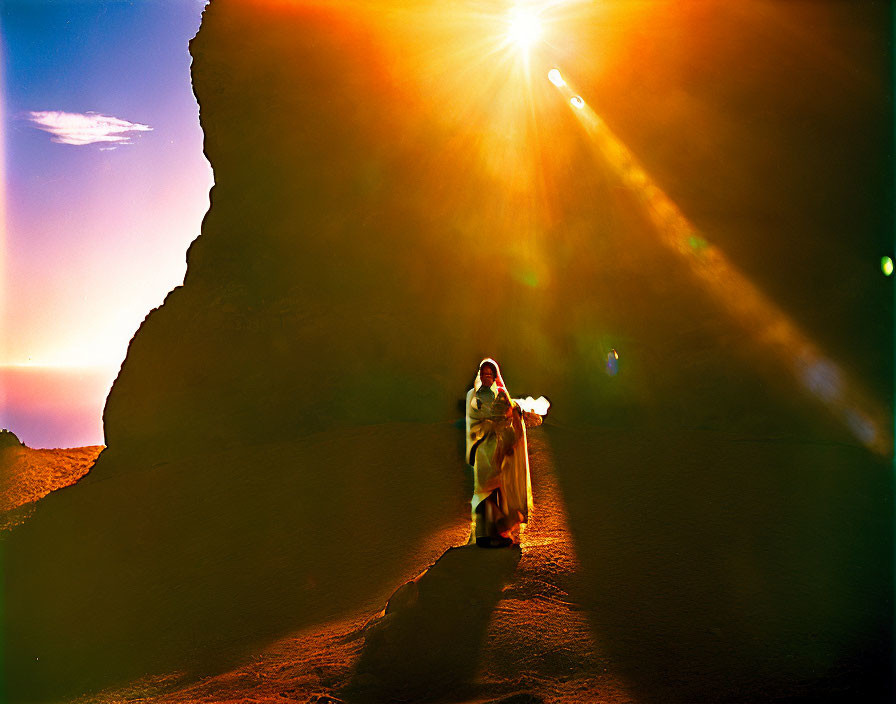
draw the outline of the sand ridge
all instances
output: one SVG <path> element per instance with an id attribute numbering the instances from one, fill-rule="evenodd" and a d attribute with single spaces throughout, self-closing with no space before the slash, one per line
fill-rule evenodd
<path id="1" fill-rule="evenodd" d="M 20 445 L 0 449 L 0 514 L 4 514 L 39 500 L 54 491 L 74 484 L 87 474 L 104 448 L 103 446 L 91 446 L 75 448 L 35 449 Z M 0 528 L 7 528 L 11 525 L 4 521 Z"/>

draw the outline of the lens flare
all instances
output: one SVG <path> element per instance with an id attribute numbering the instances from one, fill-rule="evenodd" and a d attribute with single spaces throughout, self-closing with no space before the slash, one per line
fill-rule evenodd
<path id="1" fill-rule="evenodd" d="M 745 329 L 752 331 L 759 343 L 785 362 L 796 381 L 852 432 L 855 437 L 870 449 L 882 455 L 889 455 L 893 449 L 892 420 L 886 408 L 854 378 L 828 358 L 783 311 L 730 263 L 722 251 L 704 238 L 676 205 L 653 180 L 634 155 L 572 88 L 565 84 L 557 88 L 571 106 L 585 131 L 593 141 L 595 155 L 612 170 L 641 202 L 660 242 L 688 263 L 693 274 Z M 893 261 L 884 256 L 881 261 L 882 272 L 889 277 L 893 270 Z M 611 352 L 607 360 L 607 372 L 612 374 L 619 360 Z"/>
<path id="2" fill-rule="evenodd" d="M 566 85 L 566 83 L 558 69 L 555 68 L 550 70 L 548 74 L 548 78 L 554 85 L 558 87 L 562 87 Z"/>
<path id="3" fill-rule="evenodd" d="M 616 350 L 612 349 L 607 355 L 606 369 L 606 373 L 610 376 L 615 376 L 618 372 L 618 354 Z"/>
<path id="4" fill-rule="evenodd" d="M 509 12 L 508 25 L 508 36 L 509 40 L 523 50 L 527 52 L 540 37 L 542 32 L 541 24 L 539 18 L 533 11 L 522 8 L 515 8 Z"/>

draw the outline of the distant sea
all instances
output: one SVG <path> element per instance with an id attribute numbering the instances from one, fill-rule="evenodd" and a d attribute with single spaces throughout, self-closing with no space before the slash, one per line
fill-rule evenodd
<path id="1" fill-rule="evenodd" d="M 33 448 L 62 448 L 104 444 L 102 415 L 106 397 L 119 368 L 68 368 L 36 367 L 0 367 L 0 426 L 14 432 L 21 441 Z"/>

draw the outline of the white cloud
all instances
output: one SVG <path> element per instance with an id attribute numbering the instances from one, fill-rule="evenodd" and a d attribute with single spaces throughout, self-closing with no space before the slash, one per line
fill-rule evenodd
<path id="1" fill-rule="evenodd" d="M 108 143 L 127 144 L 131 143 L 132 132 L 152 131 L 151 126 L 130 122 L 122 119 L 89 112 L 85 114 L 56 111 L 27 112 L 27 119 L 38 128 L 51 134 L 53 142 L 74 145 L 85 145 L 104 142 Z"/>

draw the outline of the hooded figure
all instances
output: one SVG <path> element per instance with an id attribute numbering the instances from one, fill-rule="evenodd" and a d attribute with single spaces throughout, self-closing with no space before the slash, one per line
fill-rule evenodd
<path id="1" fill-rule="evenodd" d="M 478 545 L 486 547 L 501 547 L 514 543 L 511 533 L 518 525 L 528 523 L 531 504 L 531 487 L 525 426 L 522 409 L 510 398 L 496 362 L 488 357 L 480 363 L 473 387 L 466 395 L 466 460 L 474 469 L 474 495 L 472 503 L 475 526 L 474 535 Z"/>

